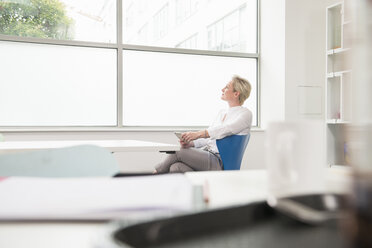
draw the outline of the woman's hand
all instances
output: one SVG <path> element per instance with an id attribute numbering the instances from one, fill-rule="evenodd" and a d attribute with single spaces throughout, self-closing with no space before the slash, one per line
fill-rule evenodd
<path id="1" fill-rule="evenodd" d="M 182 141 L 187 142 L 187 143 L 199 138 L 198 133 L 199 132 L 186 132 L 184 133 L 183 133 L 181 137 L 183 139 L 181 139 Z"/>
<path id="2" fill-rule="evenodd" d="M 202 131 L 192 132 L 186 132 L 182 134 L 181 139 L 182 140 L 185 142 L 190 142 L 199 138 L 208 138 L 209 136 L 207 130 L 200 130 Z"/>
<path id="3" fill-rule="evenodd" d="M 189 142 L 186 142 L 182 140 L 180 140 L 180 144 L 182 148 L 187 148 L 194 147 L 194 142 L 193 141 Z"/>

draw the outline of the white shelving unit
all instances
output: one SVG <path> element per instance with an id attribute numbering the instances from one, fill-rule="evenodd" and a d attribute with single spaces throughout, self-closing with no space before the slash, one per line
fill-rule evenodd
<path id="1" fill-rule="evenodd" d="M 326 54 L 326 106 L 325 114 L 327 130 L 327 163 L 330 165 L 346 165 L 349 163 L 348 156 L 348 142 L 345 134 L 347 125 L 351 121 L 352 115 L 352 73 L 350 60 L 351 52 L 351 32 L 352 24 L 350 12 L 345 8 L 350 0 L 346 0 L 328 7 L 326 13 L 327 26 L 326 37 L 327 41 L 326 45 L 327 49 Z"/>

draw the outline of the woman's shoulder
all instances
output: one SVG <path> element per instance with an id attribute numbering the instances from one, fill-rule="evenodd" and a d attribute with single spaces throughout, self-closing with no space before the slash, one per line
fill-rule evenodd
<path id="1" fill-rule="evenodd" d="M 252 112 L 246 107 L 242 106 L 239 108 L 239 112 L 241 112 L 243 114 L 252 115 Z"/>
<path id="2" fill-rule="evenodd" d="M 226 109 L 222 109 L 220 110 L 219 110 L 218 114 L 219 116 L 224 115 L 229 111 Z"/>
<path id="3" fill-rule="evenodd" d="M 251 126 L 253 115 L 251 111 L 247 108 L 246 107 L 242 107 L 241 110 L 240 116 L 246 121 L 249 126 Z"/>

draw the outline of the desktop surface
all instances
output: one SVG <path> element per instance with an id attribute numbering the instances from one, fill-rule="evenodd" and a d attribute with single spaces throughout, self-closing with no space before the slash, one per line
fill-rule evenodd
<path id="1" fill-rule="evenodd" d="M 20 221 L 16 222 L 12 222 L 0 221 L 0 247 L 9 247 L 16 248 L 33 246 L 38 248 L 65 247 L 73 248 L 102 247 L 111 247 L 109 246 L 99 246 L 102 242 L 106 244 L 113 231 L 112 228 L 113 223 L 105 221 L 49 221 L 45 222 L 31 221 L 24 222 Z M 175 243 L 170 246 L 165 243 L 163 247 L 192 247 L 197 243 L 199 247 L 214 247 L 216 243 L 224 243 L 235 242 L 235 248 L 241 244 L 245 245 L 240 247 L 247 247 L 246 242 L 252 242 L 252 245 L 258 244 L 262 247 L 275 247 L 277 243 L 272 243 L 274 239 L 267 239 L 266 237 L 272 236 L 277 238 L 285 243 L 287 239 L 293 239 L 293 244 L 300 244 L 300 236 L 310 240 L 307 244 L 314 244 L 318 242 L 317 237 L 324 238 L 330 234 L 338 238 L 339 233 L 333 230 L 323 229 L 319 229 L 299 223 L 287 218 L 278 217 L 283 215 L 275 215 L 274 221 L 265 222 L 264 220 L 253 228 L 248 226 L 224 231 L 225 237 L 218 233 L 190 240 L 185 240 L 180 243 Z M 207 210 L 210 211 L 237 206 L 246 206 L 252 203 L 265 201 L 266 195 L 266 170 L 245 170 L 243 171 L 226 171 L 216 172 L 186 173 L 186 177 L 190 180 L 193 185 L 203 185 L 207 179 L 210 191 Z M 331 173 L 330 182 L 328 189 L 335 191 L 346 191 L 349 179 L 348 174 L 343 171 L 336 170 Z M 242 243 L 237 244 L 235 240 L 237 236 L 242 237 Z M 296 235 L 291 234 L 288 230 L 296 230 Z M 310 230 L 314 231 L 312 236 L 308 234 Z M 279 246 L 279 243 L 277 247 L 290 247 L 288 246 Z M 297 247 L 306 247 L 298 245 Z M 325 246 L 329 248 L 333 246 Z"/>
<path id="2" fill-rule="evenodd" d="M 58 148 L 74 146 L 81 145 L 94 145 L 106 148 L 112 152 L 146 152 L 173 151 L 178 151 L 181 147 L 178 145 L 168 144 L 162 143 L 145 141 L 133 140 L 46 140 L 44 141 L 8 141 L 0 142 L 0 153 L 27 151 L 46 149 Z"/>

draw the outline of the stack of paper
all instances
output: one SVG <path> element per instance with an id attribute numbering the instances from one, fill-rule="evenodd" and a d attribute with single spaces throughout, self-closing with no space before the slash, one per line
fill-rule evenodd
<path id="1" fill-rule="evenodd" d="M 0 219 L 4 220 L 25 219 L 108 219 L 124 217 L 128 215 L 141 212 L 162 211 L 190 211 L 193 207 L 193 189 L 191 184 L 182 174 L 174 175 L 113 178 L 31 178 L 12 177 L 4 179 L 0 181 Z"/>

